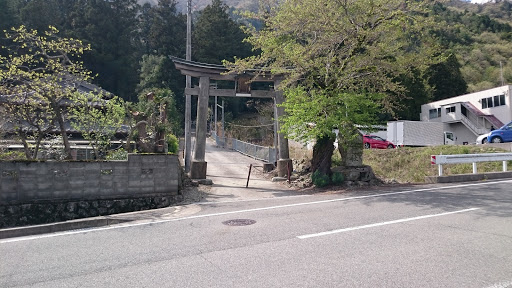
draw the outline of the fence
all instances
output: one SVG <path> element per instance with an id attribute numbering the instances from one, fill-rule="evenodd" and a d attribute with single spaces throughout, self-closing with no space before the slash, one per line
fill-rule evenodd
<path id="1" fill-rule="evenodd" d="M 215 140 L 218 146 L 234 150 L 243 154 L 254 158 L 263 161 L 270 163 L 277 163 L 277 149 L 273 147 L 268 147 L 264 146 L 256 145 L 235 139 L 231 138 L 224 137 L 220 137 L 212 130 L 212 136 Z"/>
<path id="2" fill-rule="evenodd" d="M 492 162 L 503 161 L 503 172 L 507 172 L 507 161 L 512 159 L 512 153 L 488 153 L 484 154 L 468 154 L 446 155 L 431 155 L 431 164 L 435 165 L 437 163 L 438 167 L 439 176 L 443 176 L 443 164 L 450 164 L 473 163 L 473 174 L 477 174 L 477 162 Z"/>

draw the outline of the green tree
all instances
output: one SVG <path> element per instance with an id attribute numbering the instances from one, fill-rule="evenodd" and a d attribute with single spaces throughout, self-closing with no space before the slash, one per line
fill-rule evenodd
<path id="1" fill-rule="evenodd" d="M 219 64 L 224 60 L 234 61 L 234 57 L 244 58 L 252 54 L 250 43 L 242 42 L 247 36 L 241 28 L 239 24 L 230 18 L 228 11 L 228 6 L 224 4 L 221 0 L 213 0 L 211 5 L 209 5 L 201 11 L 193 30 L 193 47 L 194 51 L 193 56 L 194 60 L 201 62 L 213 64 Z"/>
<path id="2" fill-rule="evenodd" d="M 453 97 L 467 93 L 467 85 L 461 73 L 461 66 L 454 54 L 450 54 L 445 61 L 433 65 L 427 69 L 426 75 L 429 84 L 433 89 L 433 100 L 435 101 Z"/>
<path id="3" fill-rule="evenodd" d="M 127 109 L 131 130 L 129 140 L 134 139 L 137 143 L 138 149 L 143 152 L 147 153 L 158 152 L 162 152 L 163 147 L 166 146 L 167 141 L 166 137 L 170 134 L 176 134 L 180 132 L 180 123 L 176 109 L 174 93 L 168 89 L 159 89 L 155 88 L 145 90 L 139 94 L 139 101 L 136 103 L 131 103 Z"/>
<path id="4" fill-rule="evenodd" d="M 17 25 L 19 21 L 19 15 L 16 10 L 18 0 L 2 0 L 4 1 L 0 1 L 0 27 L 1 31 L 9 29 L 12 27 L 17 26 Z"/>
<path id="5" fill-rule="evenodd" d="M 83 68 L 83 63 L 79 60 L 84 51 L 91 49 L 79 40 L 58 37 L 58 31 L 55 27 L 51 27 L 41 36 L 34 30 L 27 30 L 23 25 L 6 33 L 6 38 L 13 43 L 7 47 L 9 57 L 0 57 L 0 92 L 5 95 L 11 95 L 9 102 L 22 104 L 20 109 L 12 109 L 11 117 L 15 118 L 15 123 L 21 123 L 18 133 L 25 146 L 28 146 L 24 133 L 31 133 L 34 129 L 24 129 L 24 123 L 35 123 L 42 127 L 39 133 L 43 133 L 47 128 L 55 124 L 63 139 L 64 148 L 67 158 L 71 158 L 70 146 L 65 125 L 66 116 L 65 109 L 74 90 L 74 83 L 90 79 L 90 72 Z M 39 136 L 35 140 L 42 140 Z"/>
<path id="6" fill-rule="evenodd" d="M 184 57 L 185 53 L 186 35 L 186 15 L 177 12 L 176 6 L 177 4 L 176 0 L 159 0 L 156 6 L 154 6 L 146 12 L 147 16 L 142 18 L 142 24 L 146 26 L 147 35 L 143 35 L 148 49 L 148 53 L 167 56 L 171 55 L 179 57 Z"/>
<path id="7" fill-rule="evenodd" d="M 69 111 L 69 117 L 71 121 L 71 126 L 82 134 L 85 140 L 89 142 L 94 151 L 94 155 L 97 157 L 101 155 L 107 155 L 107 150 L 110 145 L 110 141 L 118 131 L 123 123 L 125 115 L 124 104 L 122 100 L 116 96 L 110 97 L 101 93 L 94 92 L 86 93 L 75 92 L 70 98 L 74 102 Z"/>
<path id="8" fill-rule="evenodd" d="M 365 125 L 374 124 L 378 110 L 391 110 L 396 107 L 397 98 L 404 95 L 404 86 L 394 80 L 400 75 L 409 75 L 414 67 L 422 70 L 434 60 L 439 47 L 426 31 L 435 24 L 427 16 L 427 7 L 424 1 L 405 2 L 396 0 L 387 1 L 381 0 L 369 1 L 289 0 L 259 17 L 265 20 L 265 28 L 259 31 L 253 30 L 248 40 L 256 48 L 261 50 L 261 54 L 235 62 L 234 70 L 241 71 L 248 68 L 262 67 L 263 71 L 287 75 L 279 88 L 285 91 L 286 99 L 283 105 L 287 114 L 282 123 L 282 131 L 287 133 L 289 137 L 297 139 L 317 139 L 314 151 L 312 169 L 330 175 L 330 159 L 332 155 L 333 129 L 339 127 L 341 136 L 339 148 L 343 159 L 350 143 L 358 137 L 354 124 Z"/>
<path id="9" fill-rule="evenodd" d="M 138 61 L 141 55 L 138 49 L 137 17 L 140 7 L 135 0 L 114 0 L 110 1 L 100 0 L 93 1 L 75 0 L 69 19 L 71 19 L 68 35 L 81 40 L 90 45 L 93 49 L 84 55 L 84 64 L 90 70 L 98 74 L 97 83 L 103 88 L 126 100 L 134 100 L 138 76 Z"/>
<path id="10" fill-rule="evenodd" d="M 141 57 L 140 66 L 139 83 L 137 86 L 137 93 L 147 89 L 160 88 L 170 89 L 176 95 L 183 95 L 185 86 L 185 77 L 175 68 L 174 64 L 168 56 L 185 57 L 186 25 L 186 16 L 177 12 L 175 0 L 161 0 L 154 6 L 144 5 L 139 20 L 139 25 L 142 49 L 145 54 Z M 176 106 L 183 116 L 184 114 L 184 97 L 177 97 Z"/>

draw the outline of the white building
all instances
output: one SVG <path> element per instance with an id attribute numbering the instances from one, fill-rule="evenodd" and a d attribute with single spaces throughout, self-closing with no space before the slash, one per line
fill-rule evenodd
<path id="1" fill-rule="evenodd" d="M 512 84 L 504 86 L 482 91 L 441 100 L 425 104 L 421 106 L 420 121 L 440 122 L 445 123 L 448 131 L 454 132 L 457 138 L 456 144 L 474 143 L 477 136 L 487 133 L 493 128 L 497 129 L 507 123 L 512 121 Z"/>

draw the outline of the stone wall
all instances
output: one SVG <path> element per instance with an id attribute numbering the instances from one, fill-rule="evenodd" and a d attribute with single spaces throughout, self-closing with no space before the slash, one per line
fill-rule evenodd
<path id="1" fill-rule="evenodd" d="M 0 227 L 9 227 L 23 225 L 47 223 L 87 217 L 165 207 L 177 202 L 182 198 L 179 192 L 182 180 L 182 170 L 176 155 L 155 155 L 130 154 L 127 161 L 81 162 L 58 162 L 54 161 L 36 162 L 0 162 Z"/>

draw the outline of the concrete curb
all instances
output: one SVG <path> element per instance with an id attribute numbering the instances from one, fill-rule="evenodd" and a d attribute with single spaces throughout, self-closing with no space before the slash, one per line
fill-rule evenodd
<path id="1" fill-rule="evenodd" d="M 443 183 L 466 182 L 477 181 L 488 180 L 499 179 L 512 178 L 512 170 L 507 172 L 491 172 L 487 173 L 467 174 L 456 175 L 438 176 L 425 176 L 425 183 Z"/>
<path id="2" fill-rule="evenodd" d="M 102 216 L 98 217 L 72 220 L 61 222 L 37 225 L 17 227 L 10 228 L 0 229 L 0 239 L 19 237 L 43 234 L 65 231 L 88 228 L 106 226 L 127 222 L 132 220 L 117 219 L 109 218 Z"/>

